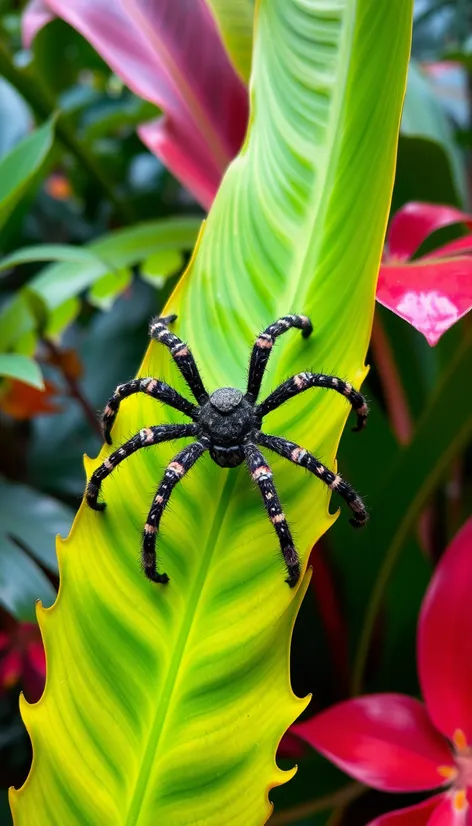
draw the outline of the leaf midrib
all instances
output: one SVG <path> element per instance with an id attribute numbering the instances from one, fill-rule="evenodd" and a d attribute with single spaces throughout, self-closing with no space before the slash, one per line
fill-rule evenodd
<path id="1" fill-rule="evenodd" d="M 136 826 L 148 786 L 148 782 L 165 725 L 175 686 L 176 686 L 185 651 L 190 635 L 194 618 L 204 590 L 203 586 L 212 560 L 214 550 L 228 510 L 227 506 L 241 469 L 232 469 L 227 474 L 227 478 L 222 488 L 218 506 L 202 556 L 200 568 L 188 601 L 187 608 L 176 643 L 160 700 L 151 726 L 140 769 L 135 784 L 127 816 L 123 822 L 124 826 Z"/>
<path id="2" fill-rule="evenodd" d="M 298 236 L 307 238 L 304 246 L 295 244 L 294 248 L 296 253 L 287 282 L 288 287 L 283 300 L 283 307 L 305 306 L 306 293 L 313 288 L 313 280 L 307 281 L 303 291 L 302 275 L 306 269 L 308 252 L 316 247 L 319 254 L 320 242 L 313 244 L 313 234 L 315 226 L 321 239 L 325 235 L 321 230 L 324 220 L 319 217 L 322 212 L 326 213 L 331 193 L 331 186 L 337 165 L 332 158 L 339 153 L 343 138 L 343 130 L 339 128 L 339 116 L 349 80 L 349 69 L 355 32 L 355 24 L 357 17 L 357 1 L 346 7 L 343 12 L 342 29 L 337 50 L 341 58 L 337 67 L 336 78 L 334 83 L 326 138 L 319 150 L 320 163 L 317 171 L 318 178 L 313 189 L 313 197 L 307 202 L 306 219 Z M 351 40 L 351 49 L 345 44 Z M 306 226 L 312 227 L 308 233 Z"/>

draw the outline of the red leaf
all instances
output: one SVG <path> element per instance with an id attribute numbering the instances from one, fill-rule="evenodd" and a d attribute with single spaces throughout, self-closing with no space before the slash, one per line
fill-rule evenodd
<path id="1" fill-rule="evenodd" d="M 447 743 L 434 729 L 423 704 L 406 696 L 394 694 L 377 694 L 349 700 L 334 706 L 307 721 L 291 727 L 291 731 L 304 739 L 344 771 L 363 783 L 377 789 L 385 791 L 418 791 L 440 787 L 445 782 L 437 767 L 453 765 L 452 755 Z"/>
<path id="2" fill-rule="evenodd" d="M 401 208 L 393 218 L 387 236 L 387 260 L 393 258 L 399 261 L 406 261 L 411 257 L 430 234 L 440 228 L 456 223 L 463 223 L 472 228 L 472 216 L 451 206 L 416 202 L 410 202 Z"/>
<path id="3" fill-rule="evenodd" d="M 14 379 L 9 379 L 6 390 L 0 397 L 0 409 L 12 417 L 21 420 L 28 420 L 33 418 L 38 415 L 60 412 L 61 407 L 52 401 L 58 390 L 53 383 L 46 379 L 44 390 L 38 389 Z"/>
<path id="4" fill-rule="evenodd" d="M 447 737 L 452 739 L 457 730 L 463 731 L 468 742 L 472 746 L 472 613 L 471 606 L 472 584 L 472 517 L 466 523 L 453 540 L 446 551 L 436 569 L 421 608 L 418 632 L 418 649 L 419 671 L 423 692 L 430 716 L 437 727 Z"/>
<path id="5" fill-rule="evenodd" d="M 237 152 L 245 134 L 248 110 L 247 92 L 228 59 L 214 20 L 204 0 L 113 0 L 46 0 L 42 6 L 36 0 L 29 4 L 23 17 L 24 43 L 29 44 L 36 31 L 44 24 L 45 10 L 49 10 L 64 19 L 85 37 L 109 65 L 137 95 L 152 102 L 161 108 L 165 115 L 162 120 L 146 126 L 142 132 L 145 140 L 178 178 L 208 208 L 226 167 Z"/>
<path id="6" fill-rule="evenodd" d="M 459 257 L 442 260 L 429 256 L 414 262 L 397 265 L 386 263 L 381 264 L 376 298 L 379 302 L 408 322 L 424 335 L 431 346 L 435 345 L 442 334 L 470 310 L 472 306 L 472 257 Z"/>
<path id="7" fill-rule="evenodd" d="M 443 799 L 443 795 L 435 796 L 419 804 L 404 809 L 391 812 L 376 819 L 368 824 L 368 826 L 430 826 L 430 818 L 441 803 Z"/>

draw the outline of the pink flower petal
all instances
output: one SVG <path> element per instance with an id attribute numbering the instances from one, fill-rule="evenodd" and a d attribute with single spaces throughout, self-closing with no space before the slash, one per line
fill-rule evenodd
<path id="1" fill-rule="evenodd" d="M 33 669 L 44 678 L 46 671 L 46 661 L 44 648 L 41 641 L 33 641 L 28 643 L 25 654 L 28 662 L 32 669 Z"/>
<path id="2" fill-rule="evenodd" d="M 208 160 L 206 144 L 199 145 L 192 134 L 183 135 L 182 140 L 174 140 L 172 134 L 172 127 L 168 125 L 165 117 L 140 125 L 137 130 L 139 137 L 152 153 L 159 157 L 163 164 L 172 171 L 175 176 L 181 180 L 199 203 L 207 209 L 210 208 L 221 179 L 221 172 L 216 163 Z"/>
<path id="3" fill-rule="evenodd" d="M 472 746 L 472 612 L 471 608 L 472 590 L 472 517 L 456 535 L 446 551 L 436 569 L 422 605 L 418 630 L 418 655 L 419 675 L 427 707 L 433 721 L 439 730 L 451 740 L 457 730 L 463 731 L 468 742 Z"/>
<path id="4" fill-rule="evenodd" d="M 239 149 L 246 130 L 248 107 L 247 91 L 229 61 L 214 21 L 205 0 L 162 0 L 150 3 L 145 0 L 53 0 L 47 0 L 47 8 L 64 19 L 84 36 L 110 66 L 136 94 L 158 105 L 166 115 L 156 132 L 155 125 L 144 129 L 146 141 L 185 185 L 208 206 L 227 166 Z M 40 26 L 31 18 L 38 6 L 34 3 L 28 6 L 23 17 L 24 40 L 28 42 Z"/>
<path id="5" fill-rule="evenodd" d="M 431 347 L 437 343 L 442 334 L 470 310 L 472 306 L 472 257 L 459 257 L 440 260 L 426 257 L 415 262 L 397 265 L 385 263 L 381 265 L 376 297 L 379 302 L 408 322 L 424 335 Z"/>
<path id="6" fill-rule="evenodd" d="M 465 223 L 472 228 L 472 216 L 451 206 L 417 202 L 412 202 L 407 204 L 396 213 L 391 222 L 387 235 L 387 262 L 391 256 L 400 261 L 405 261 L 409 259 L 432 232 L 442 227 L 457 223 Z"/>
<path id="7" fill-rule="evenodd" d="M 11 635 L 5 632 L 0 632 L 0 652 L 4 651 L 4 650 L 10 646 L 11 642 Z"/>
<path id="8" fill-rule="evenodd" d="M 423 704 L 406 696 L 394 694 L 379 694 L 366 696 L 338 704 L 305 722 L 292 726 L 291 731 L 304 739 L 347 773 L 369 786 L 386 791 L 417 791 L 440 787 L 444 782 L 438 771 L 438 766 L 453 765 L 452 756 L 446 741 L 434 729 Z"/>
<path id="9" fill-rule="evenodd" d="M 464 807 L 459 809 L 454 805 L 453 794 L 444 796 L 442 801 L 433 812 L 426 826 L 469 826 L 471 823 L 469 806 L 466 800 Z"/>
<path id="10" fill-rule="evenodd" d="M 23 667 L 23 683 L 26 699 L 30 702 L 35 703 L 41 696 L 45 686 L 46 665 L 45 654 L 43 646 L 41 642 L 29 642 L 26 648 Z"/>
<path id="11" fill-rule="evenodd" d="M 420 260 L 425 261 L 432 258 L 448 258 L 454 255 L 464 255 L 468 254 L 472 255 L 472 235 L 467 235 L 458 239 L 457 239 L 442 246 L 422 257 Z"/>
<path id="12" fill-rule="evenodd" d="M 404 809 L 391 812 L 376 819 L 368 824 L 368 826 L 429 826 L 431 815 L 441 803 L 443 796 L 435 796 L 419 804 Z"/>
<path id="13" fill-rule="evenodd" d="M 45 0 L 30 0 L 25 11 L 23 22 L 23 41 L 26 47 L 30 46 L 38 31 L 54 18 L 54 15 L 49 8 Z"/>

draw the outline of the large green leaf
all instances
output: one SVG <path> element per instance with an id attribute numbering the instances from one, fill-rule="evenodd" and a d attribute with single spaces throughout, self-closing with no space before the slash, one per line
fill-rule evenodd
<path id="1" fill-rule="evenodd" d="M 52 146 L 54 135 L 54 119 L 52 119 L 25 138 L 0 161 L 0 227 L 2 227 L 27 188 L 31 180 L 45 160 Z"/>
<path id="2" fill-rule="evenodd" d="M 259 826 L 270 816 L 269 789 L 291 777 L 277 768 L 273 759 L 280 736 L 305 705 L 289 690 L 288 651 L 291 629 L 304 586 L 292 591 L 287 587 L 275 536 L 244 468 L 222 471 L 205 456 L 178 488 L 164 522 L 158 550 L 172 581 L 166 588 L 147 583 L 139 568 L 139 536 L 156 485 L 176 446 L 138 452 L 103 486 L 109 509 L 101 515 L 82 507 L 68 541 L 58 544 L 62 586 L 54 608 L 39 613 L 48 657 L 48 682 L 42 701 L 23 710 L 36 757 L 24 788 L 11 796 L 16 826 L 41 824 L 150 826 L 154 823 Z M 240 154 L 228 170 L 188 272 L 167 306 L 180 315 L 176 330 L 191 343 L 209 390 L 228 384 L 243 387 L 251 342 L 260 328 L 291 309 L 311 314 L 316 334 L 308 342 L 293 333 L 273 354 L 264 390 L 289 373 L 313 367 L 328 370 L 361 384 L 370 331 L 376 279 L 388 211 L 408 53 L 412 10 L 410 0 L 269 0 L 260 0 L 251 89 L 252 111 L 249 135 Z M 346 402 L 336 394 L 322 391 L 297 399 L 268 418 L 266 428 L 298 440 L 334 467 L 337 444 L 347 415 Z M 335 518 L 328 513 L 328 490 L 295 467 L 274 460 L 275 477 L 305 565 L 310 546 Z M 112 435 L 116 445 L 147 423 L 178 420 L 178 415 L 136 396 L 124 403 Z M 139 373 L 158 375 L 185 390 L 163 346 L 152 345 Z M 87 464 L 88 473 L 108 454 L 109 447 Z"/>

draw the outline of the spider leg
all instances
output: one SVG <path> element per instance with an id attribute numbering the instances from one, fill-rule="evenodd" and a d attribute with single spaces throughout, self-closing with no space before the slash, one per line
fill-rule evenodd
<path id="1" fill-rule="evenodd" d="M 191 391 L 197 400 L 199 404 L 203 404 L 208 398 L 208 394 L 204 386 L 193 356 L 188 347 L 184 342 L 168 329 L 168 324 L 174 321 L 178 317 L 175 315 L 171 315 L 166 317 L 157 317 L 151 320 L 149 328 L 149 333 L 152 339 L 159 341 L 168 347 L 173 358 Z"/>
<path id="2" fill-rule="evenodd" d="M 278 537 L 282 554 L 288 571 L 286 582 L 292 587 L 296 585 L 300 576 L 300 562 L 289 527 L 282 509 L 275 486 L 272 480 L 272 473 L 263 455 L 254 444 L 249 443 L 245 447 L 245 452 L 247 464 L 252 477 L 258 486 L 260 490 L 267 513 L 273 525 Z"/>
<path id="3" fill-rule="evenodd" d="M 154 498 L 143 532 L 142 551 L 142 564 L 144 572 L 147 578 L 154 582 L 165 584 L 170 580 L 166 573 L 158 574 L 156 560 L 156 542 L 160 521 L 173 489 L 182 478 L 192 467 L 208 447 L 205 443 L 197 441 L 186 447 L 175 456 L 168 466 Z"/>
<path id="4" fill-rule="evenodd" d="M 118 386 L 113 395 L 108 401 L 103 413 L 101 422 L 104 438 L 108 444 L 112 444 L 110 432 L 117 415 L 120 404 L 123 399 L 139 392 L 146 393 L 156 400 L 167 404 L 195 420 L 198 414 L 198 408 L 182 396 L 175 390 L 164 382 L 150 377 L 145 378 L 139 378 Z"/>
<path id="5" fill-rule="evenodd" d="M 100 511 L 105 509 L 106 503 L 98 501 L 101 485 L 104 479 L 123 461 L 138 450 L 165 441 L 196 435 L 197 429 L 197 424 L 185 424 L 181 425 L 160 425 L 142 429 L 118 449 L 109 455 L 102 464 L 93 472 L 86 489 L 86 502 L 92 509 Z"/>
<path id="6" fill-rule="evenodd" d="M 345 501 L 354 513 L 349 523 L 355 527 L 362 527 L 368 519 L 368 514 L 361 498 L 351 486 L 338 475 L 331 471 L 314 456 L 298 445 L 284 438 L 260 433 L 257 440 L 258 443 L 294 463 L 302 466 L 318 477 L 332 490 L 336 491 Z"/>
<path id="7" fill-rule="evenodd" d="M 313 387 L 319 387 L 331 389 L 346 397 L 357 414 L 357 425 L 353 430 L 360 431 L 365 427 L 368 414 L 368 406 L 365 398 L 348 383 L 337 377 L 317 373 L 303 372 L 290 378 L 278 386 L 256 409 L 256 413 L 262 418 L 270 412 L 274 410 L 291 398 Z"/>
<path id="8" fill-rule="evenodd" d="M 307 338 L 313 331 L 312 323 L 308 317 L 300 315 L 287 315 L 272 324 L 268 327 L 260 334 L 255 343 L 252 351 L 249 368 L 249 372 L 246 398 L 250 403 L 255 403 L 259 393 L 264 373 L 270 354 L 272 348 L 277 337 L 292 328 L 298 328 L 302 330 L 303 337 Z"/>

